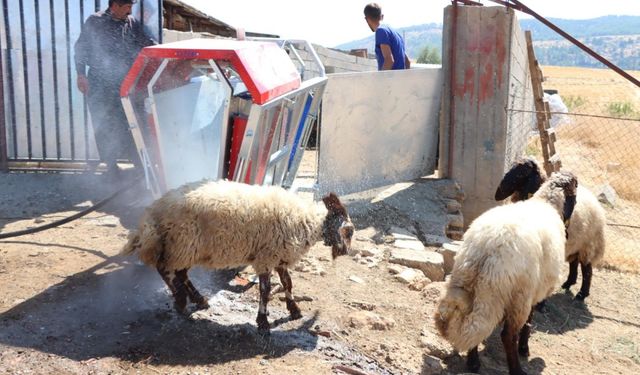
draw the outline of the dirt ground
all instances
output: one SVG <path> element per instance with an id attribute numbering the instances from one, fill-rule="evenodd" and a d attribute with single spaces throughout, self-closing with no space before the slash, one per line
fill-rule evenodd
<path id="1" fill-rule="evenodd" d="M 354 254 L 331 261 L 330 249 L 318 243 L 292 274 L 294 295 L 299 299 L 304 319 L 290 322 L 281 293 L 275 293 L 270 305 L 271 335 L 258 334 L 255 323 L 258 301 L 258 288 L 235 277 L 237 270 L 217 271 L 197 269 L 190 272 L 195 284 L 210 298 L 211 307 L 185 317 L 174 312 L 168 292 L 156 271 L 117 255 L 148 200 L 142 189 L 134 189 L 86 217 L 47 231 L 0 241 L 0 374 L 344 374 L 447 374 L 464 372 L 464 358 L 444 346 L 436 336 L 431 317 L 444 283 L 433 282 L 421 290 L 413 290 L 389 273 L 388 252 L 393 245 L 385 234 L 391 224 L 402 226 L 407 223 L 397 214 L 378 209 L 362 212 L 353 218 L 357 228 Z M 595 270 L 592 292 L 585 305 L 572 300 L 572 295 L 559 291 L 550 298 L 546 312 L 535 315 L 530 358 L 522 361 L 528 374 L 640 374 L 640 276 L 607 270 Z M 73 213 L 107 195 L 116 188 L 97 175 L 14 173 L 0 175 L 0 232 L 9 232 L 43 224 Z M 506 374 L 504 355 L 497 330 L 480 352 L 483 374 Z M 367 254 L 379 254 L 378 258 L 367 258 Z"/>

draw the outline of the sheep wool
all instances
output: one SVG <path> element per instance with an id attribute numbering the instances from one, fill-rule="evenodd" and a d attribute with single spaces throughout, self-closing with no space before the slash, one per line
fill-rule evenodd
<path id="1" fill-rule="evenodd" d="M 496 207 L 485 212 L 472 223 L 465 234 L 461 250 L 456 257 L 446 294 L 440 302 L 435 318 L 436 328 L 457 350 L 464 351 L 474 348 L 490 335 L 494 328 L 504 319 L 508 319 L 513 326 L 519 329 L 526 323 L 533 306 L 551 294 L 559 280 L 560 271 L 564 261 L 565 227 L 562 217 L 565 196 L 562 190 L 547 181 L 531 200 Z"/>
<path id="2" fill-rule="evenodd" d="M 606 214 L 604 209 L 593 193 L 584 187 L 578 186 L 576 206 L 571 219 L 571 223 L 568 228 L 568 236 L 565 255 L 567 262 L 575 258 L 582 264 L 589 264 L 596 265 L 602 260 L 605 249 L 605 240 Z"/>
<path id="3" fill-rule="evenodd" d="M 191 183 L 170 191 L 148 208 L 141 221 L 140 230 L 132 234 L 121 253 L 125 255 L 138 251 L 140 259 L 148 265 L 155 266 L 161 261 L 170 269 L 185 269 L 197 265 L 213 268 L 231 268 L 251 264 L 258 274 L 268 272 L 276 267 L 295 264 L 322 236 L 322 224 L 328 210 L 320 204 L 310 205 L 294 194 L 281 188 L 250 185 L 227 181 Z M 168 247 L 172 251 L 163 251 Z"/>

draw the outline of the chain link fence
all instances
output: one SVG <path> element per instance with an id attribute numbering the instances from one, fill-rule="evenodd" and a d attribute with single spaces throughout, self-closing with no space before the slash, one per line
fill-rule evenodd
<path id="1" fill-rule="evenodd" d="M 551 95 L 547 97 L 552 114 L 550 123 L 556 134 L 555 149 L 562 163 L 562 169 L 576 173 L 580 183 L 598 196 L 607 213 L 607 245 L 602 266 L 629 272 L 640 272 L 640 179 L 640 89 L 609 70 L 565 67 L 543 67 L 544 80 L 543 87 Z M 536 158 L 542 166 L 542 152 L 536 122 L 536 113 L 529 103 L 511 101 L 515 104 L 506 110 L 515 133 L 527 140 L 525 153 Z"/>

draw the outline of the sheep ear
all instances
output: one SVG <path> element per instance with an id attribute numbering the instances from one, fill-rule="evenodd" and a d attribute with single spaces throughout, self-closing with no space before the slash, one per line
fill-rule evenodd
<path id="1" fill-rule="evenodd" d="M 567 223 L 570 219 L 574 210 L 576 204 L 577 198 L 577 194 L 578 180 L 573 174 L 569 173 L 563 173 L 569 178 L 564 185 L 563 188 L 565 196 L 565 200 L 563 208 L 563 220 Z"/>
<path id="2" fill-rule="evenodd" d="M 345 208 L 340 201 L 338 197 L 335 193 L 331 192 L 326 196 L 322 199 L 324 203 L 326 208 L 331 212 L 346 213 L 346 209 Z"/>

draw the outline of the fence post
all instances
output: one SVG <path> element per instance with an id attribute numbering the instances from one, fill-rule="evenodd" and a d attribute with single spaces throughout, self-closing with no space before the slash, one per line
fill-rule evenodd
<path id="1" fill-rule="evenodd" d="M 0 171 L 8 171 L 8 160 L 7 151 L 6 132 L 5 110 L 4 94 L 4 79 L 2 65 L 3 58 L 2 51 L 0 48 Z"/>

